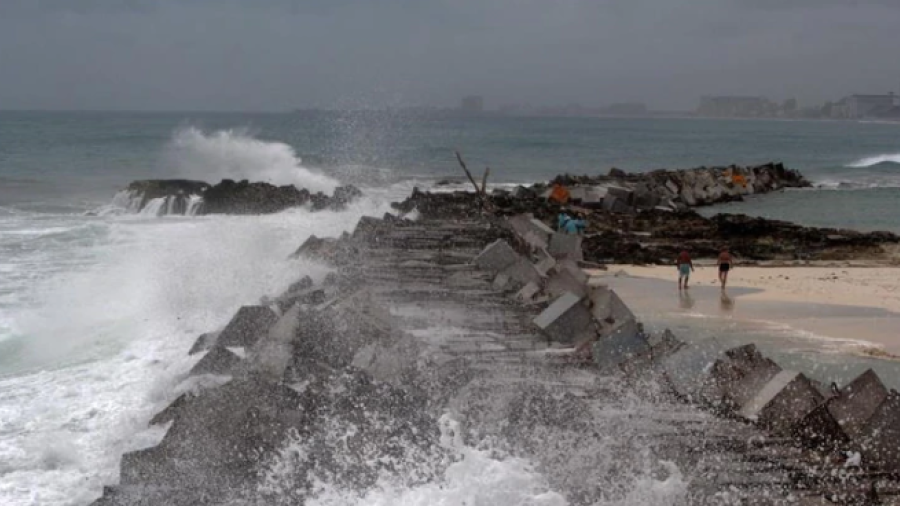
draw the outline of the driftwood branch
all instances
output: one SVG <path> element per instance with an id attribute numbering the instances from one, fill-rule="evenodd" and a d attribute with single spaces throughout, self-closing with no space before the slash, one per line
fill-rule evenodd
<path id="1" fill-rule="evenodd" d="M 486 167 L 483 177 L 481 187 L 481 193 L 482 195 L 486 195 L 486 188 L 488 177 L 490 173 L 490 168 Z"/>
<path id="2" fill-rule="evenodd" d="M 464 171 L 468 178 L 475 188 L 476 194 L 483 195 L 483 193 L 480 189 L 477 183 L 468 169 L 466 165 L 459 152 L 460 151 L 455 151 L 456 157 L 460 165 Z"/>

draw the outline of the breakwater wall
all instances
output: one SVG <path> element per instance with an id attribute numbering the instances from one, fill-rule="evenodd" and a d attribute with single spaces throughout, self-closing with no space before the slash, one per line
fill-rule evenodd
<path id="1" fill-rule="evenodd" d="M 362 219 L 352 234 L 332 239 L 309 239 L 295 254 L 333 264 L 335 271 L 320 283 L 300 278 L 283 294 L 240 309 L 224 329 L 200 337 L 190 351 L 200 357 L 190 373 L 199 386 L 175 400 L 150 422 L 169 426 L 159 445 L 122 456 L 120 483 L 108 486 L 96 505 L 169 504 L 299 504 L 315 495 L 322 482 L 360 496 L 388 481 L 410 489 L 441 479 L 454 460 L 454 447 L 446 445 L 448 425 L 458 440 L 473 446 L 490 440 L 498 453 L 531 459 L 550 487 L 576 505 L 627 499 L 654 477 L 683 484 L 671 504 L 862 504 L 889 501 L 897 494 L 896 393 L 885 389 L 871 372 L 840 388 L 819 385 L 799 371 L 785 371 L 750 346 L 727 350 L 714 341 L 687 346 L 669 332 L 649 336 L 616 293 L 588 279 L 578 265 L 582 251 L 579 237 L 559 235 L 525 216 L 500 219 L 471 210 L 457 219 Z M 458 196 L 433 196 L 435 208 L 446 209 Z"/>

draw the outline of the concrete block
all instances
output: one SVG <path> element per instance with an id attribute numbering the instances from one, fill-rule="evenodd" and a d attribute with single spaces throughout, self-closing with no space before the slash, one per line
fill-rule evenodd
<path id="1" fill-rule="evenodd" d="M 673 212 L 676 210 L 672 207 L 666 206 L 657 206 L 653 208 L 653 209 L 657 211 L 666 212 Z"/>
<path id="2" fill-rule="evenodd" d="M 509 286 L 510 282 L 510 276 L 503 273 L 499 273 L 494 279 L 492 286 L 494 290 L 501 291 L 505 289 Z"/>
<path id="3" fill-rule="evenodd" d="M 783 370 L 777 374 L 749 401 L 740 410 L 738 415 L 755 422 L 778 434 L 788 434 L 793 427 L 824 401 L 823 397 L 808 378 L 800 372 L 787 370 Z"/>
<path id="4" fill-rule="evenodd" d="M 572 293 L 566 293 L 557 299 L 535 319 L 534 323 L 549 339 L 566 344 L 578 341 L 595 333 L 590 311 L 583 302 L 582 298 Z"/>
<path id="5" fill-rule="evenodd" d="M 550 254 L 546 248 L 538 249 L 537 256 L 538 261 L 535 265 L 538 272 L 543 276 L 548 276 L 550 272 L 557 264 L 556 259 Z"/>
<path id="6" fill-rule="evenodd" d="M 533 300 L 536 295 L 540 292 L 540 286 L 536 283 L 530 282 L 521 289 L 516 293 L 516 299 L 525 302 L 529 302 Z"/>
<path id="7" fill-rule="evenodd" d="M 685 398 L 690 402 L 707 402 L 711 399 L 715 401 L 719 398 L 711 374 L 715 362 L 724 354 L 725 348 L 718 340 L 712 338 L 699 342 L 686 345 L 675 353 L 663 359 L 661 365 L 665 378 L 676 394 Z"/>
<path id="8" fill-rule="evenodd" d="M 603 205 L 603 201 L 609 191 L 604 187 L 587 187 L 585 190 L 585 194 L 582 203 L 583 207 L 594 208 Z"/>
<path id="9" fill-rule="evenodd" d="M 209 350 L 204 357 L 194 365 L 189 374 L 194 375 L 207 374 L 224 375 L 231 374 L 236 366 L 242 361 L 238 355 L 222 345 L 216 345 Z"/>
<path id="10" fill-rule="evenodd" d="M 296 303 L 282 315 L 279 319 L 269 330 L 265 338 L 260 340 L 252 349 L 252 353 L 248 360 L 254 370 L 263 375 L 267 376 L 272 381 L 277 382 L 281 380 L 290 361 L 292 350 L 291 342 L 300 324 L 301 304 Z"/>
<path id="11" fill-rule="evenodd" d="M 753 344 L 743 346 L 730 349 L 725 352 L 723 357 L 715 362 L 712 373 L 723 395 L 724 408 L 728 410 L 739 410 L 758 394 L 769 381 L 782 370 L 777 364 L 763 356 Z"/>
<path id="12" fill-rule="evenodd" d="M 639 330 L 637 323 L 633 320 L 624 320 L 616 324 L 602 335 L 593 346 L 592 351 L 593 360 L 603 373 L 609 374 L 619 371 L 619 366 L 635 357 L 649 352 L 649 346 L 644 336 Z"/>
<path id="13" fill-rule="evenodd" d="M 545 284 L 545 291 L 552 296 L 558 296 L 568 292 L 574 293 L 582 297 L 587 297 L 589 290 L 587 283 L 588 277 L 576 263 L 570 260 L 562 260 L 551 270 Z"/>
<path id="14" fill-rule="evenodd" d="M 647 341 L 650 348 L 652 357 L 654 361 L 658 361 L 665 357 L 678 351 L 681 347 L 686 346 L 684 342 L 678 339 L 670 329 L 666 328 L 661 334 L 654 334 L 647 337 Z"/>
<path id="15" fill-rule="evenodd" d="M 534 249 L 547 248 L 549 245 L 549 238 L 554 232 L 554 230 L 541 221 L 536 219 L 530 214 L 520 214 L 507 219 L 510 226 L 516 234 Z"/>
<path id="16" fill-rule="evenodd" d="M 855 441 L 860 447 L 864 465 L 874 466 L 893 471 L 900 471 L 900 420 L 900 394 L 892 390 L 880 405 L 875 409 L 867 422 L 856 434 Z"/>
<path id="17" fill-rule="evenodd" d="M 537 267 L 524 258 L 519 257 L 514 263 L 506 267 L 501 273 L 507 276 L 512 280 L 521 285 L 533 282 L 540 283 L 543 278 Z"/>
<path id="18" fill-rule="evenodd" d="M 791 431 L 791 435 L 805 444 L 806 446 L 824 451 L 833 451 L 839 449 L 846 448 L 850 439 L 832 415 L 828 408 L 828 402 L 826 401 L 815 408 L 794 425 Z"/>
<path id="19" fill-rule="evenodd" d="M 593 286 L 589 297 L 591 301 L 591 309 L 593 317 L 599 322 L 611 323 L 629 320 L 636 320 L 636 318 L 628 307 L 614 291 L 605 286 Z"/>
<path id="20" fill-rule="evenodd" d="M 583 239 L 581 235 L 568 234 L 560 232 L 556 232 L 551 236 L 550 243 L 548 250 L 551 256 L 558 260 L 563 259 L 569 259 L 577 262 L 583 260 L 582 243 Z"/>
<path id="21" fill-rule="evenodd" d="M 581 203 L 585 199 L 586 193 L 586 187 L 576 186 L 578 187 L 573 187 L 569 189 L 570 196 L 570 200 L 576 203 Z"/>
<path id="22" fill-rule="evenodd" d="M 607 196 L 611 196 L 627 205 L 631 205 L 634 192 L 632 189 L 616 186 L 606 186 Z"/>
<path id="23" fill-rule="evenodd" d="M 265 335 L 278 318 L 276 314 L 270 308 L 262 306 L 245 306 L 240 308 L 232 319 L 218 337 L 217 344 L 221 346 L 232 347 L 249 347 L 256 343 L 261 336 Z"/>
<path id="24" fill-rule="evenodd" d="M 390 308 L 379 300 L 373 292 L 367 288 L 363 288 L 356 291 L 337 300 L 332 301 L 321 307 L 321 309 L 331 309 L 341 313 L 347 314 L 358 319 L 364 319 L 368 324 L 377 326 L 381 330 L 389 332 L 392 326 L 392 319 Z"/>
<path id="25" fill-rule="evenodd" d="M 494 273 L 498 273 L 514 263 L 520 258 L 519 256 L 506 241 L 499 239 L 486 247 L 473 261 L 480 269 Z"/>
<path id="26" fill-rule="evenodd" d="M 603 209 L 612 212 L 617 206 L 618 200 L 614 195 L 607 194 L 603 200 Z"/>
<path id="27" fill-rule="evenodd" d="M 359 220 L 352 234 L 352 238 L 357 241 L 364 242 L 372 242 L 376 240 L 381 230 L 391 225 L 379 218 L 368 216 L 362 216 Z"/>
<path id="28" fill-rule="evenodd" d="M 218 332 L 210 332 L 200 335 L 194 343 L 189 351 L 189 355 L 193 355 L 197 353 L 205 351 L 211 348 L 215 343 L 219 334 Z"/>
<path id="29" fill-rule="evenodd" d="M 836 396 L 828 400 L 828 410 L 839 424 L 844 432 L 851 438 L 855 439 L 859 433 L 882 403 L 886 400 L 889 394 L 888 390 L 873 370 L 869 369 L 863 373 L 839 391 Z"/>

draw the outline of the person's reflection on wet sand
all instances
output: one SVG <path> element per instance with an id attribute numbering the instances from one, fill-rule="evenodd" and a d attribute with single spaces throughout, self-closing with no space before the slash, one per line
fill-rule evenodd
<path id="1" fill-rule="evenodd" d="M 728 296 L 727 292 L 723 290 L 720 297 L 720 311 L 729 313 L 732 312 L 734 308 L 734 299 Z"/>
<path id="2" fill-rule="evenodd" d="M 683 291 L 679 291 L 679 304 L 680 308 L 685 309 L 693 309 L 695 302 L 690 293 L 685 290 L 681 290 Z"/>

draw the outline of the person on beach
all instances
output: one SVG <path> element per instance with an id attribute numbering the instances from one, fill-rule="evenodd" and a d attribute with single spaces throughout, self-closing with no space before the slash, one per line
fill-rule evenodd
<path id="1" fill-rule="evenodd" d="M 572 218 L 565 212 L 560 212 L 558 216 L 558 222 L 557 231 L 564 231 L 567 223 Z"/>
<path id="2" fill-rule="evenodd" d="M 729 272 L 732 267 L 733 261 L 727 246 L 723 246 L 719 255 L 717 262 L 719 273 L 719 281 L 720 281 L 722 290 L 724 290 L 726 286 Z"/>
<path id="3" fill-rule="evenodd" d="M 679 275 L 678 282 L 679 290 L 690 288 L 688 284 L 690 275 L 694 268 L 691 257 L 686 249 L 681 251 L 681 252 L 676 259 L 676 263 Z"/>

